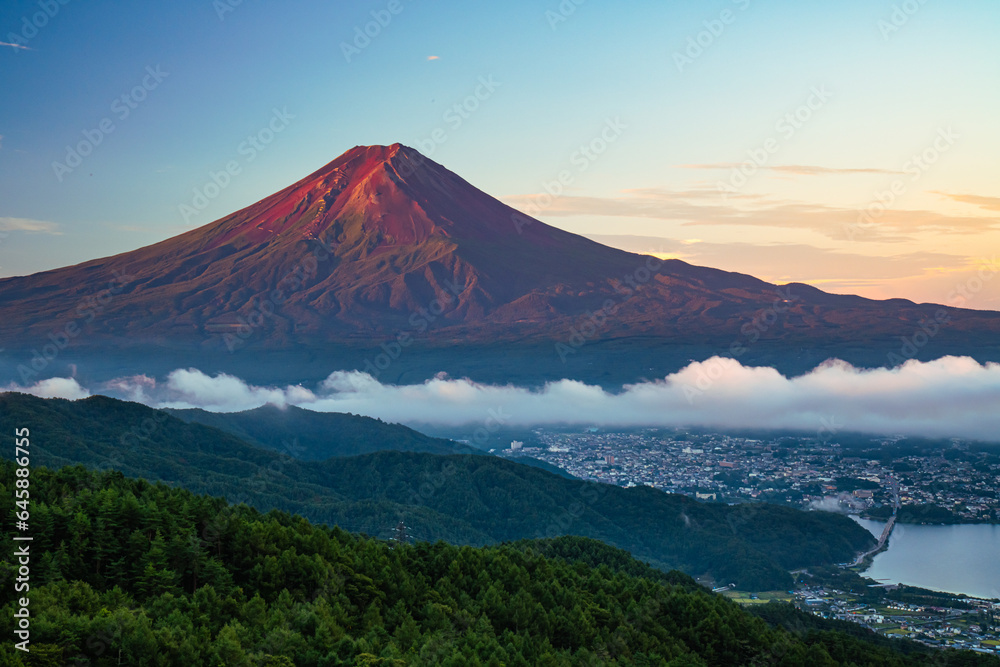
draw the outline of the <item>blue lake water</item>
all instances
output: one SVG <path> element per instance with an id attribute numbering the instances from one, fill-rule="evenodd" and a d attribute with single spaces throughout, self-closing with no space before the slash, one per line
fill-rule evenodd
<path id="1" fill-rule="evenodd" d="M 901 583 L 935 590 L 966 594 L 975 597 L 1000 598 L 1000 525 L 979 524 L 971 525 L 919 525 L 897 524 L 890 538 L 888 549 L 875 557 L 871 566 L 863 574 L 884 583 Z M 852 517 L 877 537 L 884 527 L 885 523 Z"/>

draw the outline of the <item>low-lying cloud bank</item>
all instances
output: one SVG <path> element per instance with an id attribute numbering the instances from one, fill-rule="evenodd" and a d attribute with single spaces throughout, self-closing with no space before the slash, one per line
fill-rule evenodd
<path id="1" fill-rule="evenodd" d="M 911 361 L 895 369 L 857 369 L 843 362 L 828 362 L 806 374 L 788 379 L 770 367 L 746 367 L 732 359 L 718 357 L 692 364 L 660 381 L 627 385 L 617 394 L 573 380 L 553 381 L 540 390 L 484 384 L 441 376 L 418 385 L 384 385 L 366 373 L 337 371 L 313 389 L 301 386 L 260 387 L 228 375 L 209 376 L 196 369 L 177 369 L 162 382 L 145 376 L 126 377 L 92 388 L 83 388 L 74 379 L 56 378 L 25 388 L 11 385 L 5 389 L 50 397 L 81 398 L 93 391 L 159 407 L 198 408 L 220 412 L 245 410 L 267 404 L 299 407 L 319 411 L 349 412 L 407 424 L 480 425 L 490 420 L 512 426 L 572 423 L 607 426 L 695 426 L 717 428 L 759 428 L 803 430 L 827 436 L 847 431 L 1000 441 L 1000 363 L 981 364 L 968 357 L 947 357 L 929 362 Z"/>

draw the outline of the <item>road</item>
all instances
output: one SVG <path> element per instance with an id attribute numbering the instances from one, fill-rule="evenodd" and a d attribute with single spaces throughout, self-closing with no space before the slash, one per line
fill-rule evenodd
<path id="1" fill-rule="evenodd" d="M 859 555 L 848 567 L 854 567 L 859 565 L 868 557 L 880 552 L 886 545 L 893 529 L 897 518 L 897 513 L 900 506 L 899 486 L 898 481 L 895 477 L 890 476 L 888 479 L 889 485 L 893 498 L 893 513 L 889 520 L 886 524 L 880 536 L 876 547 Z"/>

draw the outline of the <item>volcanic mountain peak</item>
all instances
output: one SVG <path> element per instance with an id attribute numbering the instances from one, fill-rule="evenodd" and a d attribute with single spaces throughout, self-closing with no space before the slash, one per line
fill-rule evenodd
<path id="1" fill-rule="evenodd" d="M 524 216 L 413 149 L 398 143 L 387 146 L 356 146 L 328 164 L 289 187 L 223 219 L 192 232 L 192 237 L 200 237 L 200 246 L 205 249 L 319 240 L 325 245 L 338 247 L 337 255 L 368 256 L 397 248 L 444 244 L 450 247 L 501 243 L 509 248 L 531 246 L 553 250 L 584 246 L 593 251 L 595 243 Z"/>
<path id="2" fill-rule="evenodd" d="M 182 346 L 211 346 L 256 320 L 249 342 L 274 348 L 326 349 L 329 345 L 418 330 L 429 342 L 551 339 L 581 341 L 591 338 L 644 338 L 676 342 L 713 340 L 729 347 L 735 335 L 760 336 L 754 315 L 776 303 L 776 287 L 748 276 L 623 252 L 531 219 L 482 191 L 410 147 L 396 145 L 356 147 L 296 183 L 220 220 L 143 249 L 31 276 L 0 280 L 0 302 L 8 305 L 0 322 L 0 348 L 33 343 L 80 315 L 80 308 L 114 280 L 115 292 L 87 340 L 144 341 Z M 804 285 L 790 285 L 782 293 L 780 321 L 765 327 L 767 337 L 848 341 L 888 339 L 911 333 L 930 311 L 913 303 L 877 302 L 828 294 Z M 978 336 L 1000 332 L 1000 314 L 965 315 L 955 312 L 950 316 Z"/>
<path id="3" fill-rule="evenodd" d="M 344 223 L 362 219 L 367 223 L 358 231 L 371 233 L 381 228 L 388 236 L 403 242 L 421 242 L 434 232 L 434 224 L 419 216 L 411 197 L 400 191 L 406 176 L 412 177 L 422 167 L 420 154 L 399 144 L 388 146 L 357 146 L 298 182 L 252 205 L 202 229 L 216 231 L 211 246 L 217 247 L 233 243 L 264 243 L 283 238 L 288 240 L 319 239 L 329 242 L 340 242 L 336 238 L 343 230 Z"/>

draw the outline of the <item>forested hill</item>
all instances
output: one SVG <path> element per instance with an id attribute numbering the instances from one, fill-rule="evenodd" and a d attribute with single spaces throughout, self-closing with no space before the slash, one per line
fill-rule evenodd
<path id="1" fill-rule="evenodd" d="M 574 665 L 718 666 L 769 665 L 784 667 L 843 665 L 908 667 L 1000 664 L 997 658 L 954 651 L 931 653 L 927 648 L 906 654 L 863 638 L 825 630 L 798 634 L 770 625 L 677 573 L 660 573 L 609 547 L 579 537 L 479 548 L 432 544 L 395 544 L 353 535 L 280 512 L 266 513 L 159 484 L 125 478 L 119 472 L 92 472 L 78 466 L 54 472 L 37 466 L 31 473 L 32 574 L 30 591 L 31 653 L 15 651 L 12 641 L 0 642 L 0 663 L 14 667 L 33 665 L 150 666 L 154 665 L 308 667 L 335 665 L 551 666 Z M 13 626 L 14 464 L 0 461 L 0 530 L 3 534 L 0 574 L 0 615 L 9 637 Z"/>
<path id="2" fill-rule="evenodd" d="M 387 539 L 401 518 L 421 540 L 480 545 L 529 538 L 576 535 L 594 538 L 627 550 L 663 569 L 676 569 L 751 590 L 774 590 L 791 586 L 790 569 L 842 562 L 875 543 L 870 533 L 844 516 L 762 504 L 731 506 L 705 503 L 643 487 L 628 489 L 570 479 L 492 456 L 447 456 L 391 451 L 319 462 L 304 461 L 253 446 L 219 430 L 185 422 L 142 405 L 98 396 L 82 401 L 45 400 L 18 394 L 0 394 L 0 433 L 28 425 L 32 430 L 33 464 L 55 467 L 76 463 L 176 485 L 251 505 L 261 510 L 278 509 L 302 515 L 310 520 Z"/>
<path id="3" fill-rule="evenodd" d="M 430 437 L 404 426 L 353 414 L 315 412 L 291 406 L 282 409 L 271 405 L 235 413 L 215 413 L 197 409 L 165 411 L 188 423 L 196 423 L 217 428 L 254 445 L 284 453 L 299 459 L 319 461 L 334 457 L 354 456 L 382 450 L 409 451 L 438 454 L 481 453 L 476 448 L 445 439 Z"/>

